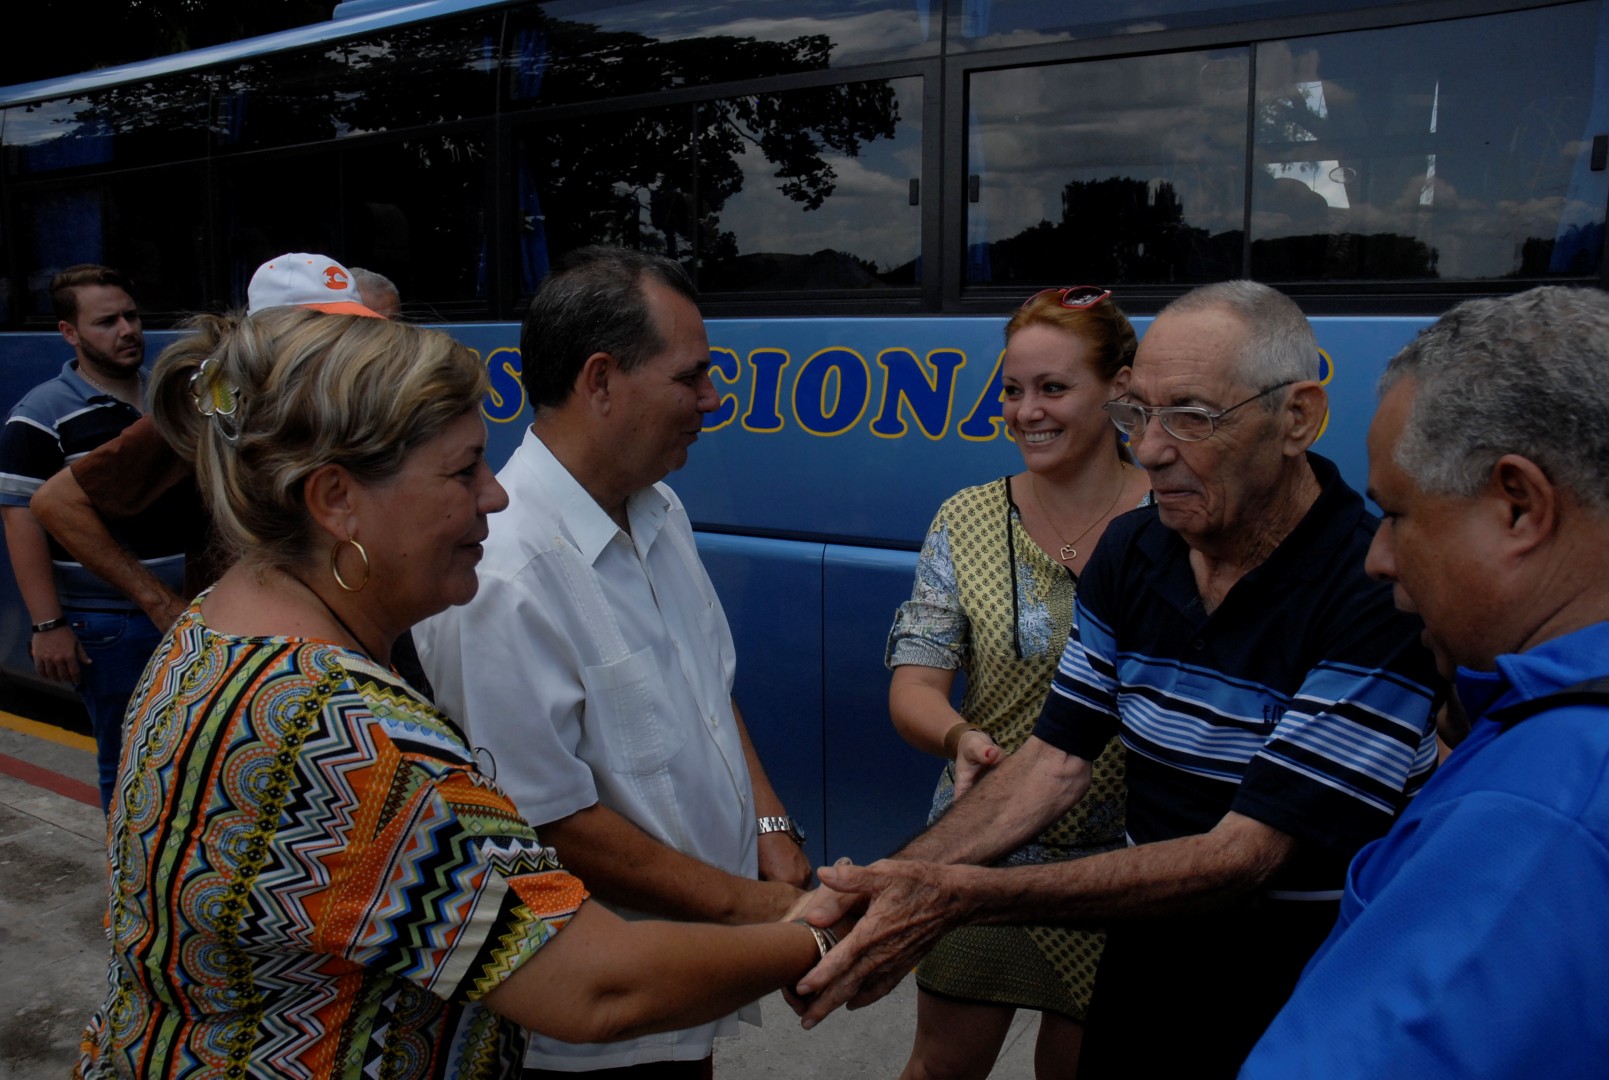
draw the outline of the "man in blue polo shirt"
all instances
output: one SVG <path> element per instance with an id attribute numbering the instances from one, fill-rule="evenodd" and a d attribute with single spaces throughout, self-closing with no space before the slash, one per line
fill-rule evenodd
<path id="1" fill-rule="evenodd" d="M 1109 929 L 1079 1066 L 1081 1077 L 1174 1075 L 1183 1062 L 1193 1077 L 1232 1076 L 1334 921 L 1345 863 L 1362 844 L 1383 834 L 1436 761 L 1433 716 L 1439 684 L 1417 620 L 1394 610 L 1389 589 L 1365 577 L 1363 560 L 1377 523 L 1330 462 L 1309 452 L 1327 411 L 1316 340 L 1295 303 L 1263 285 L 1230 281 L 1188 293 L 1160 314 L 1139 345 L 1128 396 L 1106 407 L 1151 478 L 1157 505 L 1132 512 L 1111 525 L 1080 580 L 1075 625 L 1034 737 L 897 858 L 866 868 L 823 868 L 823 883 L 875 898 L 857 930 L 798 986 L 816 997 L 804 1015 L 811 1024 L 842 1001 L 875 999 L 943 931 L 964 922 L 1104 921 Z M 1130 848 L 1067 863 L 1014 870 L 935 864 L 988 863 L 1075 805 L 1087 788 L 1089 763 L 1115 732 L 1128 750 Z"/>
<path id="2" fill-rule="evenodd" d="M 44 679 L 75 684 L 86 707 L 97 744 L 99 786 L 103 808 L 109 804 L 120 754 L 122 720 L 131 692 L 162 633 L 128 597 L 87 570 L 46 534 L 28 507 L 33 492 L 60 468 L 112 438 L 142 415 L 144 407 L 144 340 L 141 320 L 127 281 L 115 269 L 83 264 L 57 273 L 50 288 L 60 333 L 75 352 L 57 377 L 31 390 L 13 409 L 0 434 L 0 506 L 12 568 L 33 626 L 30 649 L 37 673 Z M 170 588 L 180 588 L 183 575 L 183 523 L 194 516 L 160 503 L 138 518 L 119 524 L 116 538 Z"/>
<path id="3" fill-rule="evenodd" d="M 1448 668 L 1457 667 L 1457 691 L 1474 726 L 1385 838 L 1363 849 L 1349 869 L 1339 922 L 1305 972 L 1294 994 L 1246 1063 L 1244 1077 L 1597 1078 L 1609 1071 L 1609 743 L 1609 294 L 1547 286 L 1512 297 L 1460 304 L 1392 360 L 1382 380 L 1380 405 L 1369 437 L 1371 493 L 1386 516 L 1369 553 L 1369 571 L 1394 584 L 1398 606 L 1422 614 L 1430 643 Z"/>

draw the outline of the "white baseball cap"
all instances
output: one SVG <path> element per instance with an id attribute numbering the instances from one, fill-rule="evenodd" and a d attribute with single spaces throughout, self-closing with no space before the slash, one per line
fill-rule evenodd
<path id="1" fill-rule="evenodd" d="M 362 304 L 351 271 L 339 262 L 326 256 L 310 253 L 287 253 L 262 264 L 253 275 L 248 290 L 248 315 L 276 306 L 301 306 L 327 313 L 384 318 Z"/>

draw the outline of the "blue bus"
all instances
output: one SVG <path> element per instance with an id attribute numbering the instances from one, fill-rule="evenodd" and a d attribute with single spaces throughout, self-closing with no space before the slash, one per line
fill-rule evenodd
<path id="1" fill-rule="evenodd" d="M 665 253 L 686 265 L 702 292 L 721 404 L 674 484 L 688 506 L 739 642 L 739 698 L 778 789 L 809 832 L 811 857 L 875 858 L 921 826 L 938 765 L 902 744 L 887 721 L 884 639 L 932 512 L 949 493 L 1020 467 L 1001 422 L 997 374 L 1005 316 L 1037 288 L 1090 282 L 1109 287 L 1138 324 L 1193 284 L 1242 276 L 1276 284 L 1304 305 L 1324 347 L 1332 414 L 1318 447 L 1360 488 L 1375 375 L 1418 328 L 1460 300 L 1550 282 L 1605 287 L 1604 230 L 1609 187 L 1609 4 L 1601 0 L 1111 0 L 1098 6 L 1025 0 L 612 0 L 433 0 L 401 7 L 351 0 L 329 22 L 162 59 L 0 90 L 0 398 L 8 403 L 58 369 L 63 357 L 45 293 L 53 271 L 84 260 L 116 265 L 135 279 L 156 347 L 183 313 L 239 305 L 252 269 L 284 250 L 320 251 L 393 277 L 412 320 L 442 325 L 482 356 L 494 386 L 484 405 L 499 462 L 530 420 L 518 379 L 517 326 L 523 306 L 556 257 L 583 243 L 611 242 Z M 8 574 L 0 574 L 0 673 L 28 680 L 27 622 Z"/>

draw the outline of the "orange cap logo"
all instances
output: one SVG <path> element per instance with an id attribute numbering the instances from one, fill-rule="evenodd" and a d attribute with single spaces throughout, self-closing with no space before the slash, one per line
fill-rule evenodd
<path id="1" fill-rule="evenodd" d="M 341 267 L 333 265 L 324 269 L 325 287 L 329 289 L 338 291 L 347 289 L 349 284 L 346 273 Z"/>

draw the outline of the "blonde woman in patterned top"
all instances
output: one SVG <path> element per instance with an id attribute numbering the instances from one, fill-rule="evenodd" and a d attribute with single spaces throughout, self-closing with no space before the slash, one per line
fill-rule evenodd
<path id="1" fill-rule="evenodd" d="M 833 937 L 787 921 L 738 927 L 626 921 L 593 903 L 495 785 L 495 762 L 478 759 L 453 721 L 435 710 L 390 668 L 392 644 L 415 620 L 472 597 L 488 516 L 507 503 L 483 456 L 485 372 L 475 355 L 442 334 L 379 319 L 280 306 L 240 320 L 207 317 L 157 365 L 158 424 L 176 445 L 195 448 L 202 495 L 239 561 L 179 617 L 134 692 L 110 825 L 110 956 L 108 996 L 86 1031 L 78 1075 L 93 1077 L 517 1077 L 528 1027 L 571 1041 L 599 1041 L 709 1021 L 804 975 Z"/>
<path id="2" fill-rule="evenodd" d="M 932 820 L 1030 736 L 1070 629 L 1078 575 L 1110 520 L 1150 499 L 1146 475 L 1130 464 L 1101 407 L 1125 392 L 1137 336 L 1105 289 L 1082 286 L 1042 291 L 1029 299 L 1007 324 L 1002 369 L 1005 423 L 1024 456 L 1024 472 L 957 493 L 940 507 L 923 545 L 912 599 L 900 607 L 890 636 L 886 663 L 893 669 L 889 707 L 897 730 L 914 747 L 949 759 L 934 797 Z M 918 968 L 918 1020 L 915 1046 L 902 1076 L 910 1080 L 986 1077 L 990 1072 L 1017 1007 L 1041 1013 L 1034 1065 L 1039 1080 L 1075 1076 L 1084 1018 L 1103 941 L 1101 932 L 1061 928 L 990 926 L 962 928 L 945 937 Z M 1063 860 L 1115 848 L 1123 844 L 1124 761 L 1116 738 L 1094 763 L 1092 787 L 1076 809 L 1003 862 L 1018 865 Z M 956 671 L 966 671 L 966 693 L 959 713 L 950 702 Z"/>

